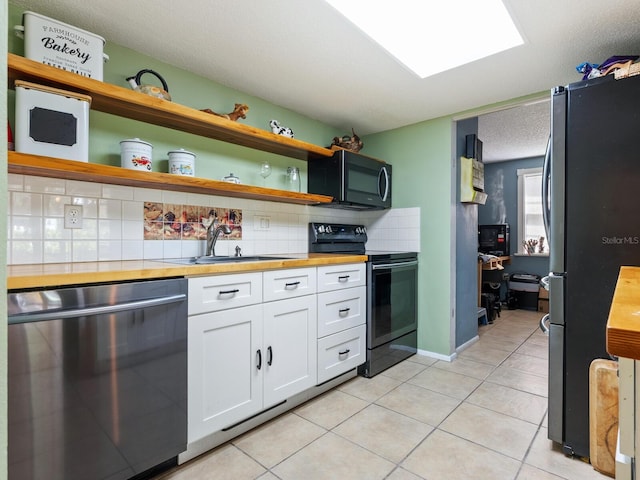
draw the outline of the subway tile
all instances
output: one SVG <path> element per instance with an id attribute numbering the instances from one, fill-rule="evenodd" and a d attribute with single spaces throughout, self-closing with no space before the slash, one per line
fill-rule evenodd
<path id="1" fill-rule="evenodd" d="M 65 189 L 65 194 L 69 196 L 94 197 L 100 195 L 101 191 L 101 186 L 95 183 L 89 182 L 70 180 L 66 180 Z"/>
<path id="2" fill-rule="evenodd" d="M 72 261 L 72 245 L 70 241 L 66 240 L 59 240 L 55 241 L 51 240 L 45 240 L 43 243 L 43 263 L 64 263 Z"/>
<path id="3" fill-rule="evenodd" d="M 98 261 L 98 256 L 97 243 L 94 239 L 94 241 L 83 240 L 77 241 L 74 239 L 72 250 L 72 262 L 83 262 Z"/>
<path id="4" fill-rule="evenodd" d="M 24 191 L 24 176 L 19 174 L 15 174 L 9 173 L 7 176 L 7 185 L 8 191 Z"/>
<path id="5" fill-rule="evenodd" d="M 71 197 L 67 196 L 57 195 L 43 195 L 43 215 L 50 217 L 64 217 L 64 206 L 71 203 Z"/>
<path id="6" fill-rule="evenodd" d="M 32 216 L 43 216 L 43 196 L 42 194 L 26 192 L 11 192 L 11 212 L 13 215 Z"/>
<path id="7" fill-rule="evenodd" d="M 140 238 L 140 240 L 122 240 L 122 260 L 139 260 L 144 258 L 143 253 L 143 242 Z"/>
<path id="8" fill-rule="evenodd" d="M 46 177 L 24 176 L 24 192 L 57 194 L 64 195 L 65 193 L 65 180 L 63 179 L 50 178 Z"/>
<path id="9" fill-rule="evenodd" d="M 102 184 L 102 189 L 101 198 L 107 198 L 123 200 L 134 200 L 134 187 L 131 187 L 118 185 Z M 99 194 L 95 196 L 99 196 Z"/>
<path id="10" fill-rule="evenodd" d="M 122 244 L 121 240 L 99 240 L 98 243 L 98 261 L 111 261 L 120 260 L 122 257 Z"/>
<path id="11" fill-rule="evenodd" d="M 108 199 L 103 198 L 98 200 L 98 218 L 102 219 L 119 220 L 122 218 L 122 200 Z"/>
<path id="12" fill-rule="evenodd" d="M 73 230 L 64 228 L 64 218 L 60 217 L 50 217 L 52 218 L 45 217 L 43 220 L 43 238 L 46 240 L 71 240 L 72 236 L 71 231 Z"/>
<path id="13" fill-rule="evenodd" d="M 11 240 L 11 252 L 13 264 L 37 264 L 43 262 L 43 242 L 35 240 Z"/>
<path id="14" fill-rule="evenodd" d="M 98 234 L 97 238 L 104 240 L 118 240 L 122 239 L 123 235 L 122 228 L 122 223 L 119 219 L 117 220 L 112 220 L 98 220 Z"/>

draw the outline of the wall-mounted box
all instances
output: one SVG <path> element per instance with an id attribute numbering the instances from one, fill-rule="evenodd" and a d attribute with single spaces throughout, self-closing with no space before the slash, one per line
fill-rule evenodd
<path id="1" fill-rule="evenodd" d="M 18 152 L 88 162 L 88 145 L 89 111 L 91 97 L 84 95 L 22 81 L 16 81 L 15 150 Z"/>
<path id="2" fill-rule="evenodd" d="M 475 159 L 466 157 L 460 157 L 460 176 L 461 180 L 460 191 L 460 202 L 484 204 L 488 196 L 484 191 L 484 167 L 483 163 Z"/>

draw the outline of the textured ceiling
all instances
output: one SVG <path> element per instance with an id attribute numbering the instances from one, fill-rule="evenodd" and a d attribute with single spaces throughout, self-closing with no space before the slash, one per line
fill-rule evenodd
<path id="1" fill-rule="evenodd" d="M 478 119 L 478 137 L 483 143 L 483 161 L 487 163 L 491 162 L 533 157 L 544 155 L 550 132 L 550 100 L 520 106 L 482 115 Z"/>
<path id="2" fill-rule="evenodd" d="M 387 130 L 421 121 L 466 111 L 536 93 L 579 80 L 575 66 L 586 61 L 600 63 L 613 54 L 640 53 L 640 0 L 504 0 L 525 40 L 524 45 L 425 79 L 420 79 L 398 63 L 322 0 L 191 0 L 183 2 L 172 0 L 11 0 L 14 4 L 101 35 L 108 41 L 119 44 L 347 131 L 352 127 L 361 135 Z M 450 36 L 466 36 L 470 43 L 483 28 L 481 24 L 462 25 Z M 425 28 L 429 28 L 437 2 L 422 2 Z M 436 45 L 424 45 L 424 55 L 447 46 L 447 37 Z"/>

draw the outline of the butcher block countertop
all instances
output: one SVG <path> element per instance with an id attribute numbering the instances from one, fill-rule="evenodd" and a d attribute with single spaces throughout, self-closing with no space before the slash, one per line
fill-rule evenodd
<path id="1" fill-rule="evenodd" d="M 338 254 L 311 254 L 277 255 L 288 259 L 279 259 L 239 263 L 226 263 L 211 265 L 188 265 L 169 263 L 165 260 L 139 260 L 26 265 L 7 265 L 7 289 L 11 290 L 105 282 L 139 280 L 200 275 L 208 275 L 290 268 L 366 262 L 368 255 Z"/>
<path id="2" fill-rule="evenodd" d="M 623 266 L 620 270 L 608 319 L 606 333 L 606 345 L 608 353 L 617 356 L 640 360 L 640 267 Z"/>

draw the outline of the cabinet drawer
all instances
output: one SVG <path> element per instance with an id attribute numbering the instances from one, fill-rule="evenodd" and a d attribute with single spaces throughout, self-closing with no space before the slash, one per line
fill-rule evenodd
<path id="1" fill-rule="evenodd" d="M 256 271 L 255 273 L 220 275 L 189 278 L 189 315 L 215 311 L 260 303 L 262 302 L 262 273 Z"/>
<path id="2" fill-rule="evenodd" d="M 265 302 L 302 296 L 316 293 L 316 267 L 307 268 L 263 271 L 264 291 L 263 297 Z"/>
<path id="3" fill-rule="evenodd" d="M 366 274 L 365 263 L 357 264 L 334 265 L 318 267 L 318 291 L 321 292 L 366 285 Z"/>
<path id="4" fill-rule="evenodd" d="M 365 343 L 366 329 L 366 325 L 362 325 L 322 338 L 318 340 L 318 385 L 356 367 L 364 363 L 366 359 L 366 347 Z"/>
<path id="5" fill-rule="evenodd" d="M 366 287 L 363 286 L 322 293 L 318 294 L 318 337 L 320 338 L 362 324 L 366 323 Z"/>

